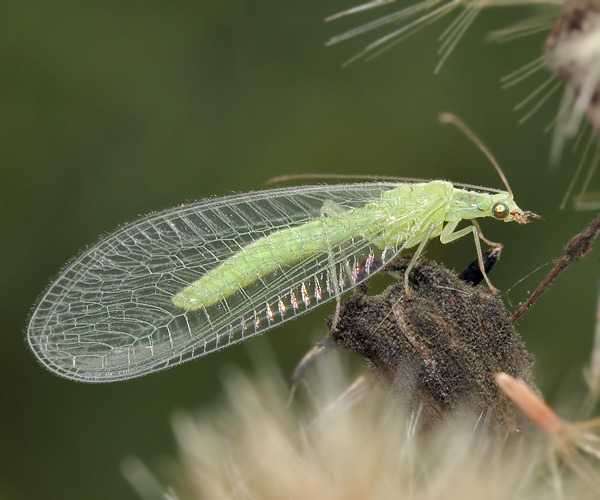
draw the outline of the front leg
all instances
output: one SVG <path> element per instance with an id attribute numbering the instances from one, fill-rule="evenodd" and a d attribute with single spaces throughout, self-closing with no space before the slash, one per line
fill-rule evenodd
<path id="1" fill-rule="evenodd" d="M 485 266 L 480 241 L 479 241 L 482 235 L 474 222 L 471 226 L 456 230 L 456 228 L 460 221 L 447 222 L 440 235 L 440 241 L 442 244 L 446 244 L 461 238 L 469 234 L 473 234 L 479 266 L 482 274 L 488 286 L 493 293 L 497 293 L 499 291 L 490 281 L 485 270 Z"/>
<path id="2" fill-rule="evenodd" d="M 422 239 L 412 257 L 405 271 L 404 276 L 404 286 L 406 295 L 410 295 L 410 291 L 409 280 L 410 274 L 424 250 L 433 232 L 435 226 L 431 225 L 424 231 Z"/>
<path id="3" fill-rule="evenodd" d="M 336 344 L 333 338 L 328 334 L 313 346 L 310 350 L 306 352 L 297 364 L 291 377 L 291 386 L 288 401 L 288 406 L 293 401 L 295 394 L 300 383 L 304 381 L 306 372 L 310 368 L 320 359 L 326 354 L 333 351 L 337 348 Z"/>
<path id="4" fill-rule="evenodd" d="M 333 322 L 332 330 L 335 328 L 339 319 L 341 307 L 341 292 L 338 285 L 338 279 L 335 264 L 333 258 L 333 254 L 332 247 L 327 237 L 327 233 L 324 234 L 327 240 L 327 247 L 329 271 L 331 276 L 331 282 L 333 286 L 334 293 L 336 300 L 336 307 Z M 326 200 L 321 207 L 320 212 L 321 217 L 334 217 L 342 214 L 347 211 L 336 203 L 330 200 Z"/>

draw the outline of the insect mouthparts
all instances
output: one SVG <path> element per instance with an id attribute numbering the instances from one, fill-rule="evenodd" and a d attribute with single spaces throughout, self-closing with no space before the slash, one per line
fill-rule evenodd
<path id="1" fill-rule="evenodd" d="M 517 212 L 511 212 L 512 219 L 521 224 L 527 224 L 534 221 L 543 220 L 542 216 L 534 212 L 530 211 L 525 211 L 521 213 Z"/>

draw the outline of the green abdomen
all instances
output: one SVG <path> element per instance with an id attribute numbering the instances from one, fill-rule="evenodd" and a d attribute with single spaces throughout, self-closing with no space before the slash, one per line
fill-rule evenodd
<path id="1" fill-rule="evenodd" d="M 173 297 L 173 302 L 177 307 L 187 310 L 194 310 L 212 305 L 273 272 L 282 267 L 292 265 L 315 254 L 326 252 L 333 246 L 357 234 L 362 223 L 359 213 L 362 209 L 358 209 L 332 217 L 325 217 L 291 228 L 277 231 L 250 244 L 229 258 Z"/>

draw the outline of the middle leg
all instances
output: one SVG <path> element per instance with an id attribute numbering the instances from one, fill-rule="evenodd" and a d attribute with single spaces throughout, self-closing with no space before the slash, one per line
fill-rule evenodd
<path id="1" fill-rule="evenodd" d="M 446 224 L 440 235 L 440 241 L 442 244 L 446 244 L 461 238 L 469 234 L 473 235 L 480 269 L 485 280 L 488 286 L 493 293 L 497 293 L 498 289 L 492 284 L 487 275 L 480 242 L 480 239 L 484 239 L 484 241 L 489 242 L 490 241 L 482 237 L 482 235 L 475 223 L 468 227 L 458 230 L 456 228 L 460 221 L 454 221 Z M 493 247 L 497 247 L 501 244 L 494 244 Z"/>

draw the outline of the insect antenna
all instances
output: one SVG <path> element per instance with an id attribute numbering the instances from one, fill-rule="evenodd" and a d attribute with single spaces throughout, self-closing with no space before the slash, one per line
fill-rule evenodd
<path id="1" fill-rule="evenodd" d="M 457 116 L 451 113 L 445 112 L 439 114 L 439 121 L 444 124 L 451 124 L 458 128 L 470 141 L 474 143 L 487 158 L 495 169 L 508 192 L 512 196 L 513 192 L 503 171 L 499 164 L 489 149 L 475 133 Z"/>
<path id="2" fill-rule="evenodd" d="M 367 175 L 338 174 L 316 173 L 304 173 L 302 174 L 291 174 L 276 176 L 269 178 L 265 181 L 265 185 L 271 185 L 295 181 L 302 180 L 342 180 L 365 181 L 398 181 L 399 177 L 389 176 Z M 422 179 L 413 179 L 416 181 Z"/>

